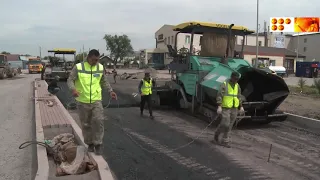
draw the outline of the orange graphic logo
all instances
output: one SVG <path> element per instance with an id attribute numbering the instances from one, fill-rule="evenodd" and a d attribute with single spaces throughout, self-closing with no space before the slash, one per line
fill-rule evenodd
<path id="1" fill-rule="evenodd" d="M 291 23 L 291 19 L 290 18 L 286 18 L 285 23 L 286 24 L 290 24 Z"/>
<path id="2" fill-rule="evenodd" d="M 277 29 L 277 26 L 276 25 L 272 25 L 271 29 L 274 31 L 278 30 Z"/>
<path id="3" fill-rule="evenodd" d="M 294 32 L 319 32 L 320 27 L 319 26 L 319 18 L 317 17 L 298 17 L 294 18 Z"/>
<path id="4" fill-rule="evenodd" d="M 284 23 L 284 19 L 280 18 L 278 21 L 278 24 L 283 24 Z"/>
<path id="5" fill-rule="evenodd" d="M 285 30 L 284 29 L 284 26 L 283 25 L 279 25 L 278 29 L 281 31 Z"/>
<path id="6" fill-rule="evenodd" d="M 272 24 L 277 24 L 277 19 L 275 18 L 274 17 L 271 21 Z"/>

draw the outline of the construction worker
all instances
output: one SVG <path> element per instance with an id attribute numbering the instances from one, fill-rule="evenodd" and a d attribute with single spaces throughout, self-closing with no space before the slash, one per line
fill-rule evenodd
<path id="1" fill-rule="evenodd" d="M 153 119 L 154 118 L 152 112 L 152 88 L 155 87 L 155 81 L 150 77 L 150 73 L 148 72 L 146 72 L 144 77 L 140 82 L 138 88 L 139 93 L 141 94 L 140 111 L 140 115 L 143 116 L 143 113 L 144 107 L 146 103 L 148 104 L 149 114 L 151 119 Z"/>
<path id="2" fill-rule="evenodd" d="M 224 146 L 230 148 L 229 141 L 229 135 L 232 128 L 236 120 L 238 112 L 239 109 L 241 114 L 245 111 L 244 110 L 242 106 L 241 93 L 241 89 L 238 83 L 237 83 L 239 79 L 239 74 L 235 72 L 234 71 L 231 75 L 230 79 L 221 84 L 220 90 L 217 96 L 217 102 L 218 106 L 217 113 L 222 115 L 222 118 L 220 123 L 218 126 L 214 136 L 214 140 L 219 144 Z M 223 140 L 221 143 L 219 139 L 221 133 L 223 134 Z"/>
<path id="3" fill-rule="evenodd" d="M 76 64 L 72 70 L 70 74 L 67 82 L 70 89 L 77 102 L 78 106 L 80 120 L 82 128 L 82 132 L 84 137 L 84 141 L 88 146 L 88 152 L 95 152 L 96 155 L 100 155 L 102 151 L 102 142 L 104 134 L 104 110 L 102 104 L 102 88 L 106 88 L 109 92 L 111 97 L 116 100 L 116 95 L 109 83 L 104 73 L 104 69 L 103 65 L 99 63 L 100 54 L 98 50 L 93 49 L 88 52 L 87 61 Z"/>
<path id="4" fill-rule="evenodd" d="M 52 95 L 56 95 L 61 89 L 58 85 L 59 80 L 60 78 L 59 76 L 55 76 L 53 80 L 52 81 L 48 83 L 48 87 L 47 89 L 51 96 Z"/>
<path id="5" fill-rule="evenodd" d="M 114 68 L 112 72 L 113 73 L 114 83 L 116 83 L 116 79 L 117 73 L 116 69 Z"/>

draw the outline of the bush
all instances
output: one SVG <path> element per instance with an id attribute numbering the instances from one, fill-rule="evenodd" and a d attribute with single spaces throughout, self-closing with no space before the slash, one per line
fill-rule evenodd
<path id="1" fill-rule="evenodd" d="M 301 94 L 304 90 L 304 88 L 306 84 L 306 80 L 305 80 L 301 77 L 300 76 L 298 83 L 298 87 L 300 88 L 300 92 Z"/>
<path id="2" fill-rule="evenodd" d="M 320 95 L 320 79 L 318 79 L 314 78 L 314 85 Z"/>

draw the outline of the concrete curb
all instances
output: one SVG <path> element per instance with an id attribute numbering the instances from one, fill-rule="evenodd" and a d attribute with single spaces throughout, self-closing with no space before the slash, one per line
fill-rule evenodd
<path id="1" fill-rule="evenodd" d="M 35 180 L 43 180 L 48 179 L 49 173 L 49 166 L 46 148 L 42 146 L 37 146 L 37 153 L 38 169 Z M 98 165 L 98 169 L 99 175 L 101 180 L 115 180 L 110 169 L 108 164 L 102 156 L 98 156 L 93 153 L 89 153 L 90 156 L 95 160 Z M 87 147 L 87 146 L 84 142 L 84 138 L 82 134 L 82 130 L 81 129 L 69 113 L 65 108 L 61 102 L 57 97 L 58 96 L 54 96 L 55 100 L 56 101 L 58 106 L 60 106 L 64 114 L 65 114 L 69 121 L 73 130 L 75 137 L 79 143 L 79 144 L 84 146 Z M 44 135 L 42 126 L 41 122 L 40 109 L 39 105 L 37 102 L 37 88 L 36 81 L 34 81 L 35 95 L 34 102 L 35 100 L 35 105 L 36 127 L 36 137 L 37 141 L 42 142 L 44 142 Z M 45 84 L 47 86 L 48 86 L 46 82 Z"/>
<path id="2" fill-rule="evenodd" d="M 287 114 L 288 116 L 287 120 L 292 122 L 305 128 L 313 130 L 320 130 L 320 120 L 306 117 L 285 112 L 286 116 Z"/>
<path id="3" fill-rule="evenodd" d="M 36 147 L 37 151 L 37 163 L 38 169 L 35 178 L 35 180 L 43 180 L 48 179 L 49 173 L 49 164 L 47 155 L 47 151 L 45 147 L 37 145 Z M 38 97 L 37 86 L 37 84 L 35 80 L 34 82 L 34 97 L 35 113 L 36 133 L 36 141 L 40 142 L 44 142 L 44 134 L 41 121 L 40 111 L 40 107 L 36 97 Z"/>

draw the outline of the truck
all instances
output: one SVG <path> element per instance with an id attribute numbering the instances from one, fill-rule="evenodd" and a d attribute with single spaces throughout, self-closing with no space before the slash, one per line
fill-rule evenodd
<path id="1" fill-rule="evenodd" d="M 10 65 L 7 60 L 7 55 L 5 54 L 0 54 L 0 79 L 3 79 L 9 77 L 7 78 L 12 78 L 14 75 L 14 71 L 10 66 Z"/>
<path id="2" fill-rule="evenodd" d="M 28 70 L 29 74 L 36 73 L 41 73 L 42 67 L 43 69 L 43 63 L 42 65 L 41 61 L 39 57 L 29 57 L 28 60 Z"/>
<path id="3" fill-rule="evenodd" d="M 178 109 L 183 109 L 194 114 L 200 113 L 213 121 L 219 121 L 218 114 L 216 113 L 217 109 L 216 97 L 221 85 L 231 76 L 232 72 L 238 73 L 240 77 L 238 83 L 242 90 L 242 98 L 245 115 L 238 117 L 241 122 L 248 121 L 255 121 L 263 124 L 267 124 L 273 121 L 285 121 L 288 115 L 276 109 L 286 98 L 289 94 L 289 89 L 284 80 L 280 77 L 273 74 L 252 66 L 249 62 L 244 59 L 243 49 L 246 36 L 255 32 L 243 26 L 239 26 L 232 24 L 223 24 L 200 22 L 187 22 L 174 26 L 173 30 L 177 32 L 175 36 L 175 47 L 168 45 L 169 54 L 174 58 L 171 64 L 171 69 L 174 73 L 173 80 L 165 82 L 165 85 L 154 88 L 152 98 L 154 103 L 159 106 L 168 105 Z M 191 38 L 191 42 L 187 52 L 179 54 L 177 50 L 177 38 L 180 33 L 190 34 Z M 199 54 L 192 53 L 194 36 L 196 34 L 202 35 L 200 39 L 201 49 Z M 241 36 L 243 39 L 240 52 L 235 51 L 236 36 Z"/>

